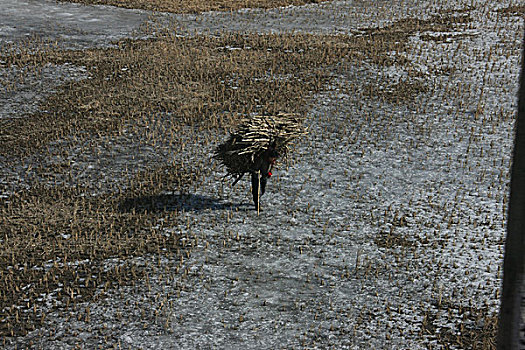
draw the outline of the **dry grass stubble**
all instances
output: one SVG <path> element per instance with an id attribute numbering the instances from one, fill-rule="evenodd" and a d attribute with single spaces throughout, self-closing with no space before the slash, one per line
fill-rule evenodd
<path id="1" fill-rule="evenodd" d="M 294 5 L 302 5 L 310 3 L 317 3 L 329 0 L 180 0 L 176 1 L 170 0 L 61 0 L 91 5 L 109 5 L 127 8 L 143 9 L 144 10 L 165 12 L 182 13 L 196 13 L 208 11 L 232 11 L 244 8 L 262 8 L 266 9 Z"/>
<path id="2" fill-rule="evenodd" d="M 318 38 L 310 36 L 250 35 L 225 35 L 218 38 L 205 37 L 182 38 L 172 35 L 149 41 L 121 41 L 116 49 L 61 52 L 52 48 L 44 55 L 19 54 L 5 57 L 5 66 L 17 66 L 71 63 L 86 67 L 91 79 L 69 83 L 41 104 L 41 112 L 26 117 L 0 120 L 0 154 L 6 166 L 14 166 L 25 158 L 40 154 L 69 159 L 72 144 L 91 144 L 96 153 L 98 139 L 134 133 L 144 135 L 142 143 L 155 146 L 156 142 L 170 145 L 172 154 L 180 153 L 184 142 L 182 134 L 189 126 L 193 129 L 229 128 L 241 116 L 254 112 L 306 111 L 305 100 L 328 80 L 328 73 L 321 68 L 339 61 L 349 52 L 350 46 L 337 38 Z M 23 335 L 45 322 L 45 295 L 50 295 L 56 301 L 52 307 L 69 307 L 81 300 L 89 300 L 100 295 L 94 292 L 115 285 L 131 283 L 142 274 L 131 263 L 116 271 L 104 271 L 100 263 L 107 258 L 126 258 L 148 254 L 178 254 L 177 238 L 163 236 L 163 223 L 176 219 L 176 209 L 157 210 L 158 203 L 144 203 L 141 198 L 160 199 L 163 193 L 186 188 L 196 181 L 197 175 L 186 168 L 152 165 L 149 170 L 122 179 L 119 192 L 109 192 L 105 183 L 75 185 L 74 177 L 66 187 L 59 179 L 71 172 L 71 165 L 65 160 L 58 168 L 50 169 L 44 164 L 33 164 L 29 170 L 31 187 L 1 199 L 0 207 L 2 248 L 0 254 L 1 317 L 0 331 L 3 336 Z M 153 115 L 170 115 L 166 123 L 152 127 Z M 7 186 L 2 192 L 9 193 L 11 189 Z"/>
<path id="3" fill-rule="evenodd" d="M 165 133 L 169 137 L 178 139 L 177 133 L 183 125 L 198 125 L 205 128 L 228 128 L 240 116 L 262 111 L 270 113 L 289 110 L 305 112 L 304 100 L 312 93 L 319 90 L 330 76 L 321 67 L 336 63 L 353 48 L 344 38 L 333 37 L 319 38 L 307 35 L 284 36 L 276 35 L 265 36 L 232 34 L 215 38 L 204 36 L 189 38 L 182 38 L 172 35 L 151 41 L 121 41 L 118 49 L 95 50 L 64 52 L 52 52 L 40 60 L 40 64 L 51 62 L 56 64 L 69 63 L 88 68 L 90 79 L 68 84 L 42 104 L 41 109 L 45 111 L 24 119 L 0 120 L 0 156 L 8 157 L 29 155 L 52 141 L 68 136 L 80 139 L 88 135 L 119 133 L 128 121 L 144 119 L 153 113 L 165 112 L 181 122 Z M 6 65 L 34 63 L 28 57 L 5 57 Z"/>
<path id="4" fill-rule="evenodd" d="M 320 90 L 331 77 L 328 67 L 344 60 L 355 61 L 365 60 L 381 65 L 410 64 L 402 54 L 407 38 L 415 32 L 425 30 L 447 30 L 457 23 L 457 17 L 441 17 L 428 20 L 405 20 L 383 29 L 366 29 L 354 37 L 339 36 L 228 34 L 220 36 L 177 37 L 173 34 L 165 34 L 152 41 L 120 41 L 117 48 L 65 52 L 54 49 L 35 55 L 4 55 L 3 66 L 41 66 L 48 63 L 86 66 L 90 79 L 69 83 L 41 104 L 41 112 L 24 118 L 0 120 L 0 155 L 8 167 L 35 153 L 45 153 L 51 143 L 66 138 L 79 143 L 102 135 L 117 136 L 129 132 L 129 128 L 148 129 L 152 114 L 164 114 L 176 121 L 148 134 L 148 143 L 162 142 L 171 145 L 173 153 L 181 152 L 184 147 L 181 135 L 187 126 L 203 130 L 227 129 L 249 113 L 306 112 L 308 97 Z M 2 247 L 0 253 L 0 334 L 7 336 L 23 335 L 45 321 L 44 295 L 52 295 L 55 301 L 53 307 L 68 307 L 80 300 L 89 300 L 100 296 L 95 291 L 116 285 L 132 283 L 142 272 L 130 263 L 114 270 L 104 271 L 99 263 L 105 259 L 168 253 L 180 254 L 177 238 L 162 235 L 162 223 L 176 219 L 176 210 L 154 210 L 154 205 L 136 211 L 133 205 L 122 211 L 122 205 L 142 196 L 153 198 L 175 188 L 188 188 L 198 177 L 182 168 L 152 165 L 151 169 L 122 179 L 122 191 L 94 196 L 91 186 L 65 186 L 50 180 L 43 184 L 33 183 L 30 188 L 1 199 L 0 211 Z M 409 84 L 409 89 L 394 89 L 386 95 L 371 89 L 369 95 L 395 104 L 424 91 L 424 86 Z"/>

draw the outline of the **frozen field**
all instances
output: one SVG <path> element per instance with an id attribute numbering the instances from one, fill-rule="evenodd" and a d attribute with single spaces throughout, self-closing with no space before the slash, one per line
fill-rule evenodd
<path id="1" fill-rule="evenodd" d="M 227 136 L 223 134 L 200 134 L 199 144 L 188 145 L 182 163 L 203 172 L 202 180 L 186 195 L 168 192 L 171 205 L 160 209 L 181 211 L 176 222 L 163 223 L 165 234 L 181 236 L 180 255 L 133 257 L 134 262 L 148 270 L 147 278 L 133 286 L 109 290 L 109 296 L 69 311 L 57 310 L 47 315 L 45 327 L 6 342 L 6 349 L 29 347 L 47 349 L 118 347 L 136 349 L 365 349 L 492 348 L 482 334 L 490 334 L 498 310 L 511 152 L 524 13 L 516 1 L 455 3 L 443 7 L 440 2 L 333 1 L 329 3 L 271 10 L 244 10 L 232 13 L 207 13 L 200 15 L 157 15 L 156 24 L 175 19 L 181 33 L 228 31 L 336 33 L 355 36 L 366 35 L 366 28 L 385 27 L 405 18 L 468 17 L 468 21 L 458 21 L 453 29 L 412 33 L 406 52 L 391 52 L 392 59 L 406 59 L 409 63 L 386 67 L 364 60 L 359 64 L 343 62 L 332 67 L 329 88 L 315 96 L 306 119 L 310 134 L 298 144 L 292 160 L 278 167 L 268 185 L 259 216 L 252 208 L 247 178 L 232 188 L 216 165 L 206 166 L 213 148 Z M 41 1 L 9 1 L 1 14 L 0 41 L 17 41 L 33 31 L 76 48 L 93 46 L 136 33 L 149 17 L 146 12 Z M 78 68 L 61 67 L 47 75 L 45 88 L 28 83 L 15 98 L 1 99 L 0 118 L 12 117 L 12 110 L 31 111 L 26 101 L 43 98 L 53 84 L 84 77 Z M 105 161 L 103 170 L 87 162 L 83 174 L 102 171 L 109 173 L 105 181 L 118 181 L 122 162 Z M 165 160 L 154 149 L 142 148 L 136 164 L 126 164 L 126 170 Z M 22 169 L 2 169 L 2 178 L 24 177 Z M 115 151 L 125 155 L 137 149 L 123 142 Z M 417 87 L 416 93 L 404 97 L 397 89 Z M 124 262 L 116 259 L 105 262 L 109 269 Z M 49 12 L 49 17 L 32 17 L 37 11 Z M 9 70 L 0 69 L 0 78 L 9 76 Z"/>

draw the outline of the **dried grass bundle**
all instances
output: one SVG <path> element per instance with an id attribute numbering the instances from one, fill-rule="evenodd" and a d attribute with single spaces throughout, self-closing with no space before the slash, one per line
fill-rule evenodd
<path id="1" fill-rule="evenodd" d="M 254 170 L 254 164 L 257 158 L 272 146 L 273 146 L 281 158 L 286 156 L 289 151 L 289 145 L 294 139 L 307 134 L 307 130 L 302 125 L 300 118 L 296 114 L 288 113 L 281 113 L 273 116 L 267 115 L 259 115 L 243 119 L 235 132 L 230 134 L 229 139 L 217 147 L 213 157 L 219 161 L 226 167 L 228 175 L 239 176 L 247 172 Z"/>

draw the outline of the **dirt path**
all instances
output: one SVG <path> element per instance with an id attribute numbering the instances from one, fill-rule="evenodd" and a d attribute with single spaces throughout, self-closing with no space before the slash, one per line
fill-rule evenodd
<path id="1" fill-rule="evenodd" d="M 299 144 L 291 166 L 278 168 L 263 199 L 263 211 L 258 217 L 251 207 L 247 180 L 232 189 L 221 186 L 220 174 L 213 171 L 184 199 L 179 222 L 171 224 L 165 233 L 182 235 L 181 256 L 158 258 L 139 257 L 134 260 L 152 271 L 143 283 L 113 291 L 98 303 L 79 305 L 76 311 L 48 314 L 48 327 L 16 340 L 16 344 L 48 349 L 109 347 L 173 349 L 378 348 L 439 348 L 447 344 L 454 348 L 470 347 L 475 336 L 490 332 L 490 323 L 497 308 L 512 130 L 522 24 L 519 16 L 508 16 L 478 4 L 468 11 L 473 21 L 453 32 L 425 32 L 412 36 L 409 50 L 404 54 L 412 64 L 385 69 L 370 62 L 333 66 L 332 88 L 315 97 L 315 103 L 307 118 L 311 134 Z M 393 12 L 403 17 L 413 14 L 410 4 L 379 7 L 365 11 L 365 17 L 352 17 L 361 10 L 357 3 L 340 1 L 319 6 L 178 17 L 182 30 L 226 29 L 270 31 L 304 29 L 315 32 L 334 31 L 348 32 L 388 20 Z M 223 135 L 201 135 L 201 142 L 187 149 L 185 163 L 200 166 Z M 417 71 L 425 90 L 402 103 L 390 103 L 403 79 L 413 77 L 406 67 Z M 90 16 L 100 9 L 73 6 L 79 16 Z M 366 86 L 382 86 L 370 97 Z M 422 7 L 419 13 L 434 14 L 438 10 Z M 146 14 L 132 12 L 141 22 Z M 107 261 L 108 269 L 121 262 Z"/>

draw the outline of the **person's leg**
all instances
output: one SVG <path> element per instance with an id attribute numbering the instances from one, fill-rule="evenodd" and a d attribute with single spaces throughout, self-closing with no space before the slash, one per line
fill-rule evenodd
<path id="1" fill-rule="evenodd" d="M 265 176 L 261 176 L 260 181 L 260 196 L 262 196 L 265 192 L 266 185 L 267 183 L 267 179 L 269 179 Z"/>
<path id="2" fill-rule="evenodd" d="M 251 175 L 252 193 L 253 199 L 256 209 L 260 208 L 259 207 L 259 199 L 260 195 L 259 190 L 260 186 L 260 181 L 259 176 L 260 178 L 259 172 L 252 172 Z"/>

